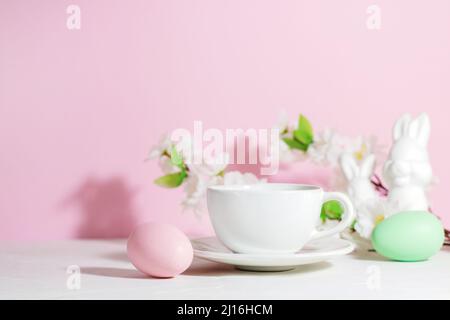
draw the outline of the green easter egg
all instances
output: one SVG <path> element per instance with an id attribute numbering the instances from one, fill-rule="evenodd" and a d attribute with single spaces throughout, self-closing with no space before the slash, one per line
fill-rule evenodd
<path id="1" fill-rule="evenodd" d="M 400 261 L 421 261 L 429 258 L 440 250 L 444 241 L 444 230 L 442 224 L 437 217 L 426 211 L 409 211 L 407 212 L 401 212 L 391 216 L 381 222 L 374 230 L 372 234 L 372 244 L 375 250 L 381 255 L 390 259 Z"/>

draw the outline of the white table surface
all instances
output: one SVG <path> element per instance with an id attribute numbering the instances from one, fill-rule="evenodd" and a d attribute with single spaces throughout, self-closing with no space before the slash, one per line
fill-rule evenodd
<path id="1" fill-rule="evenodd" d="M 326 262 L 300 267 L 292 271 L 273 273 L 263 273 L 239 271 L 230 266 L 195 259 L 191 267 L 184 274 L 172 279 L 155 279 L 146 277 L 134 269 L 126 257 L 125 240 L 72 240 L 46 243 L 28 244 L 0 243 L 0 299 L 7 299 L 336 299 L 340 298 L 369 299 L 450 299 L 450 250 L 447 246 L 429 261 L 413 263 L 404 263 L 387 261 L 374 253 L 354 253 Z M 68 275 L 67 267 L 71 265 L 77 265 L 81 268 L 80 289 L 68 289 L 67 284 Z"/>

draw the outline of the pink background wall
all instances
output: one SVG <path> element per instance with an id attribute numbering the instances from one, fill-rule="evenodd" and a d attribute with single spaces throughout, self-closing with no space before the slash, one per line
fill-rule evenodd
<path id="1" fill-rule="evenodd" d="M 163 132 L 179 127 L 192 128 L 193 120 L 202 120 L 206 127 L 233 128 L 270 127 L 283 107 L 294 119 L 299 112 L 305 112 L 317 128 L 333 127 L 346 134 L 371 133 L 378 135 L 386 145 L 390 142 L 390 126 L 402 112 L 429 112 L 433 126 L 430 149 L 433 165 L 441 183 L 433 190 L 433 207 L 450 225 L 450 215 L 446 206 L 450 184 L 450 154 L 448 150 L 450 105 L 450 1 L 376 1 L 382 10 L 382 30 L 370 32 L 366 27 L 366 9 L 373 1 L 357 0 L 334 1 L 190 0 L 186 1 L 38 0 L 0 0 L 0 239 L 16 240 L 126 236 L 135 224 L 147 220 L 161 220 L 176 224 L 191 234 L 209 233 L 210 229 L 207 218 L 201 220 L 180 210 L 181 191 L 160 189 L 151 183 L 160 173 L 155 163 L 143 163 L 149 148 Z M 70 3 L 81 6 L 82 30 L 70 32 L 66 27 L 66 8 Z"/>

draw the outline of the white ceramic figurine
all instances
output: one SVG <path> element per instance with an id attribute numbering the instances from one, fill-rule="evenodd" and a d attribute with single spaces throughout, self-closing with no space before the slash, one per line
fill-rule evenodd
<path id="1" fill-rule="evenodd" d="M 356 214 L 356 222 L 354 226 L 357 233 L 349 232 L 342 234 L 345 238 L 349 239 L 356 243 L 360 249 L 370 249 L 371 245 L 369 240 L 373 229 L 377 222 L 379 214 L 385 215 L 382 209 L 382 200 L 371 182 L 371 178 L 375 168 L 375 157 L 372 153 L 358 163 L 352 154 L 343 154 L 340 158 L 340 165 L 347 182 L 347 192 L 354 206 Z"/>
<path id="2" fill-rule="evenodd" d="M 430 124 L 428 115 L 424 113 L 414 119 L 408 114 L 403 115 L 395 124 L 393 132 L 393 138 L 394 142 L 390 152 L 388 160 L 384 163 L 384 177 L 389 188 L 388 202 L 402 211 L 411 210 L 428 210 L 429 206 L 426 191 L 432 180 L 432 169 L 429 160 L 427 145 L 430 134 Z"/>
<path id="3" fill-rule="evenodd" d="M 376 190 L 371 182 L 371 178 L 375 167 L 375 156 L 371 154 L 361 161 L 361 165 L 358 165 L 355 158 L 350 154 L 343 154 L 340 159 L 341 168 L 348 183 L 347 192 L 353 203 L 357 213 L 361 207 L 366 206 L 368 202 L 372 202 L 378 198 Z"/>

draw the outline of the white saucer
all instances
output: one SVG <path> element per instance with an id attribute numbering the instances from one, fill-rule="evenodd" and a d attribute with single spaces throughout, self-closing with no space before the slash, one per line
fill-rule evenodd
<path id="1" fill-rule="evenodd" d="M 328 260 L 338 256 L 345 255 L 353 251 L 355 247 L 354 244 L 349 241 L 333 237 L 312 241 L 297 253 L 289 254 L 245 254 L 235 253 L 227 248 L 215 237 L 210 237 L 191 240 L 195 256 L 201 258 L 216 262 L 233 265 L 240 269 L 250 271 L 285 271 L 293 269 L 297 266 L 302 265 L 315 263 Z"/>

